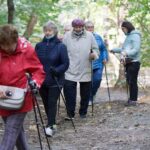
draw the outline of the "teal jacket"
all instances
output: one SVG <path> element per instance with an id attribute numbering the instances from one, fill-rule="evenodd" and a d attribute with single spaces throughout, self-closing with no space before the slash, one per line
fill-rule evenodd
<path id="1" fill-rule="evenodd" d="M 111 50 L 116 53 L 126 52 L 126 53 L 128 57 L 133 59 L 133 61 L 140 61 L 140 55 L 141 39 L 141 35 L 139 31 L 135 30 L 132 31 L 126 35 L 126 38 L 123 44 L 122 48 L 115 48 Z"/>

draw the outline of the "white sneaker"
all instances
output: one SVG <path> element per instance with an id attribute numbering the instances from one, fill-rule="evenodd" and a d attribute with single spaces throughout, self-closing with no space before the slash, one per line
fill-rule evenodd
<path id="1" fill-rule="evenodd" d="M 93 99 L 93 104 L 97 103 L 95 101 L 96 96 L 94 94 Z M 90 106 L 92 106 L 92 101 L 90 100 L 88 104 Z"/>
<path id="2" fill-rule="evenodd" d="M 52 137 L 54 133 L 53 129 L 50 127 L 46 127 L 45 130 L 47 136 Z"/>
<path id="3" fill-rule="evenodd" d="M 92 101 L 89 101 L 88 105 L 91 106 L 92 105 Z"/>

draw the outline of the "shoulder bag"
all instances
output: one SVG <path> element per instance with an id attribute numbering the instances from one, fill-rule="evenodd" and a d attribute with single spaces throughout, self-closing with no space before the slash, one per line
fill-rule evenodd
<path id="1" fill-rule="evenodd" d="M 16 110 L 20 109 L 23 105 L 24 104 L 24 100 L 27 89 L 18 88 L 16 87 L 8 86 L 0 85 L 0 91 L 4 93 L 5 97 L 4 98 L 0 98 L 0 108 L 7 110 Z"/>

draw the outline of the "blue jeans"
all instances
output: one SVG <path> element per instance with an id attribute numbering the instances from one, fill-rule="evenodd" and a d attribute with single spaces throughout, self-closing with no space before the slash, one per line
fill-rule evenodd
<path id="1" fill-rule="evenodd" d="M 60 91 L 58 87 L 49 87 L 42 85 L 42 87 L 40 89 L 40 94 L 42 98 L 46 114 L 47 114 L 48 122 L 48 126 L 54 126 L 52 125 L 56 124 L 56 120 L 57 106 L 57 101 L 59 97 L 60 93 Z"/>
<path id="2" fill-rule="evenodd" d="M 66 80 L 65 79 L 64 90 L 64 94 L 66 102 L 67 110 L 67 112 L 68 116 L 73 117 L 75 116 L 76 99 L 77 95 L 77 82 Z M 88 102 L 90 95 L 91 82 L 80 82 L 80 98 L 81 96 L 80 105 L 79 114 L 82 115 L 86 115 L 87 113 L 88 106 Z"/>
<path id="3" fill-rule="evenodd" d="M 93 81 L 92 90 L 90 95 L 90 99 L 89 100 L 91 101 L 93 96 L 95 96 L 99 88 L 101 83 L 103 70 L 103 65 L 101 68 L 95 69 L 93 71 Z"/>

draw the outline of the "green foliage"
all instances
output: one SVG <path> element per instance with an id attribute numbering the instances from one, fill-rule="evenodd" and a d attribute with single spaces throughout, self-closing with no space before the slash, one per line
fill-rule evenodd
<path id="1" fill-rule="evenodd" d="M 149 55 L 150 57 L 150 4 L 149 0 L 124 0 L 126 1 L 120 0 L 14 0 L 15 8 L 15 16 L 14 23 L 19 29 L 21 36 L 26 29 L 29 20 L 32 13 L 36 14 L 38 17 L 38 21 L 35 27 L 34 26 L 34 31 L 32 36 L 30 40 L 36 43 L 42 35 L 42 28 L 43 24 L 49 20 L 54 20 L 63 34 L 63 25 L 70 23 L 75 18 L 82 18 L 86 20 L 92 20 L 95 24 L 95 28 L 96 32 L 99 32 L 102 36 L 110 33 L 109 37 L 113 38 L 108 40 L 110 40 L 112 45 L 116 46 L 117 42 L 120 37 L 118 36 L 119 32 L 120 24 L 124 17 L 129 20 L 132 21 L 135 26 L 141 31 L 142 35 L 142 65 L 145 66 L 150 66 Z M 0 0 L 0 24 L 7 24 L 7 0 Z M 127 12 L 127 17 L 126 15 Z"/>
<path id="2" fill-rule="evenodd" d="M 106 2 L 105 0 L 96 0 L 98 1 L 92 0 L 71 0 L 73 1 L 67 0 L 61 0 L 58 2 L 58 6 L 61 10 L 60 14 L 58 18 L 59 24 L 60 22 L 60 27 L 62 27 L 66 24 L 71 24 L 71 21 L 76 18 L 81 18 L 85 20 L 92 20 L 95 24 L 96 31 L 101 32 L 103 32 L 103 27 L 104 27 L 103 23 L 103 19 L 105 19 L 102 17 L 103 11 L 103 6 L 105 6 Z M 62 32 L 63 34 L 63 31 Z"/>
<path id="3" fill-rule="evenodd" d="M 150 54 L 150 41 L 149 43 L 150 39 L 150 1 L 148 0 L 139 0 L 138 2 L 135 0 L 129 0 L 129 18 L 134 22 L 141 32 L 142 34 L 142 49 L 141 47 L 142 53 L 142 66 L 150 66 L 150 60 L 149 62 Z"/>
<path id="4" fill-rule="evenodd" d="M 143 67 L 150 66 L 150 49 L 146 50 L 148 51 L 143 51 L 142 56 L 142 65 Z"/>
<path id="5" fill-rule="evenodd" d="M 2 5 L 3 4 L 5 0 L 0 0 L 0 5 Z"/>
<path id="6" fill-rule="evenodd" d="M 6 1 L 2 0 L 0 2 L 0 25 L 8 23 L 7 22 L 7 9 L 6 5 L 7 5 Z"/>
<path id="7" fill-rule="evenodd" d="M 55 2 L 57 2 L 57 0 L 19 0 L 21 1 L 15 0 L 16 4 L 16 16 L 15 23 L 20 26 L 23 32 L 23 30 L 27 24 L 31 14 L 32 13 L 36 14 L 38 17 L 38 22 L 36 27 L 44 26 L 42 25 L 49 20 L 55 20 L 55 18 L 58 14 L 58 10 L 56 9 L 55 8 Z"/>
<path id="8" fill-rule="evenodd" d="M 29 20 L 32 13 L 36 14 L 38 17 L 38 22 L 35 28 L 35 32 L 38 32 L 38 34 L 40 34 L 41 32 L 40 28 L 44 25 L 43 24 L 49 20 L 57 20 L 57 17 L 59 13 L 59 9 L 57 8 L 56 3 L 59 1 L 57 0 L 14 0 L 15 8 L 15 16 L 14 23 L 18 28 L 19 30 L 21 35 L 23 34 L 25 30 Z M 6 24 L 7 22 L 7 1 L 3 1 L 1 0 L 0 3 L 0 24 Z M 37 35 L 37 34 L 33 34 L 33 36 Z M 40 31 L 40 33 L 39 32 Z"/>

